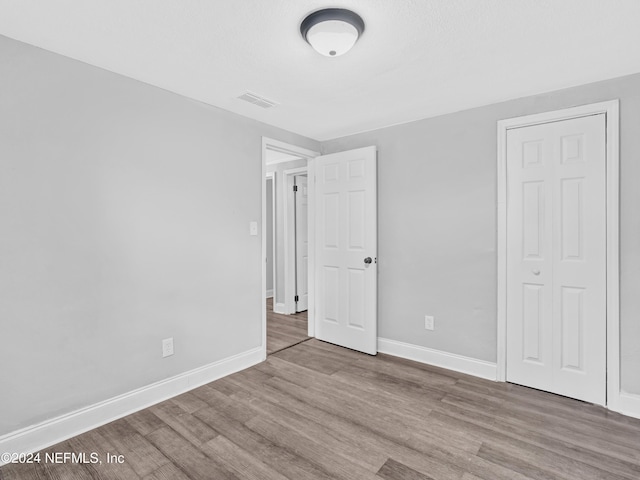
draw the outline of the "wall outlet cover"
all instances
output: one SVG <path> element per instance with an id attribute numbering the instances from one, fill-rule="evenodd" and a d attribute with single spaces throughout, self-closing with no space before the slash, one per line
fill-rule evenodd
<path id="1" fill-rule="evenodd" d="M 428 330 L 434 330 L 435 326 L 435 320 L 434 316 L 431 316 L 425 315 L 425 329 Z"/>
<path id="2" fill-rule="evenodd" d="M 174 354 L 174 352 L 173 337 L 162 340 L 162 354 L 163 358 L 166 357 L 170 356 Z"/>

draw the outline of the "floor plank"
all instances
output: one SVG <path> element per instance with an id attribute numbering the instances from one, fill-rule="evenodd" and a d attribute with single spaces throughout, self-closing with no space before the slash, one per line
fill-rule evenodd
<path id="1" fill-rule="evenodd" d="M 103 428 L 90 431 L 73 438 L 68 441 L 70 447 L 70 451 L 74 453 L 82 453 L 88 456 L 93 453 L 97 453 L 99 459 L 97 463 L 90 462 L 77 465 L 85 468 L 89 471 L 91 478 L 103 480 L 137 480 L 140 478 L 135 472 L 130 463 L 117 463 L 109 462 L 106 457 L 109 455 L 119 455 L 120 453 L 116 447 L 105 437 L 109 435 Z M 81 469 L 75 467 L 73 463 L 69 464 L 63 464 L 69 468 L 70 472 L 77 472 Z"/>
<path id="2" fill-rule="evenodd" d="M 200 447 L 205 443 L 213 439 L 218 435 L 215 431 L 192 415 L 188 413 L 178 405 L 170 401 L 166 401 L 151 408 L 154 413 L 169 426 L 179 434 L 195 446 Z"/>
<path id="3" fill-rule="evenodd" d="M 101 432 L 104 436 L 114 447 L 116 452 L 126 458 L 128 463 L 137 474 L 141 477 L 147 476 L 161 467 L 170 463 L 170 460 L 161 453 L 145 438 L 141 435 L 128 423 L 122 419 L 106 425 L 101 428 Z"/>
<path id="4" fill-rule="evenodd" d="M 182 470 L 172 463 L 168 464 L 163 466 L 158 469 L 150 474 L 144 477 L 143 480 L 191 480 Z"/>
<path id="5" fill-rule="evenodd" d="M 279 446 L 248 427 L 236 419 L 222 413 L 213 408 L 208 408 L 195 412 L 197 416 L 219 432 L 223 436 L 233 443 L 242 447 L 249 452 L 258 460 L 288 478 L 301 480 L 322 479 L 330 480 L 331 476 L 322 469 L 296 454 L 296 452 Z"/>
<path id="6" fill-rule="evenodd" d="M 385 480 L 433 480 L 432 478 L 417 471 L 403 464 L 392 459 L 389 459 L 380 469 L 377 473 L 378 477 Z"/>
<path id="7" fill-rule="evenodd" d="M 213 459 L 208 456 L 179 434 L 169 427 L 164 427 L 151 433 L 148 437 L 161 452 L 171 459 L 174 464 L 190 478 L 194 480 L 208 480 L 212 479 L 227 480 L 234 480 L 240 478 Z"/>
<path id="8" fill-rule="evenodd" d="M 287 478 L 260 460 L 254 455 L 240 447 L 221 435 L 206 443 L 205 448 L 209 454 L 223 460 L 225 464 L 230 466 L 242 479 L 259 480 L 286 480 Z"/>

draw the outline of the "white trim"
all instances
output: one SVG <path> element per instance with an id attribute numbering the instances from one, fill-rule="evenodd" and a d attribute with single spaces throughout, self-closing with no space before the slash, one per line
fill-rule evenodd
<path id="1" fill-rule="evenodd" d="M 292 175 L 290 176 L 299 175 L 306 175 L 308 170 L 308 166 L 302 166 L 304 167 L 299 167 L 288 169 L 283 171 L 283 176 L 285 176 Z"/>
<path id="2" fill-rule="evenodd" d="M 273 312 L 279 314 L 286 314 L 286 308 L 284 303 L 274 303 Z"/>
<path id="3" fill-rule="evenodd" d="M 272 203 L 271 201 L 272 209 L 272 254 L 272 284 L 273 288 L 270 290 L 266 290 L 266 293 L 265 298 L 273 298 L 275 299 L 277 286 L 276 281 L 277 256 L 276 241 L 276 229 L 277 225 L 276 220 L 276 190 L 277 186 L 276 181 L 276 176 L 275 172 L 268 172 L 265 176 L 265 223 L 266 221 L 266 181 L 271 179 L 272 185 Z M 265 265 L 266 263 L 266 226 L 265 228 Z M 266 281 L 266 269 L 265 271 L 265 283 Z M 266 289 L 266 283 L 264 288 Z"/>
<path id="4" fill-rule="evenodd" d="M 262 143 L 263 147 L 263 151 L 267 149 L 269 150 L 292 155 L 298 158 L 285 158 L 281 160 L 266 162 L 266 154 L 264 157 L 264 161 L 265 165 L 270 165 L 287 162 L 294 161 L 297 159 L 312 158 L 319 155 L 319 152 L 317 152 L 276 140 L 265 137 L 262 137 L 263 141 Z"/>
<path id="5" fill-rule="evenodd" d="M 497 248 L 498 289 L 497 294 L 497 381 L 506 381 L 506 300 L 507 196 L 506 161 L 506 138 L 508 129 L 605 113 L 607 129 L 606 133 L 607 145 L 606 150 L 607 194 L 607 407 L 612 410 L 620 411 L 620 343 L 619 292 L 619 100 L 604 102 L 498 121 L 497 126 L 497 182 L 498 186 L 497 225 L 498 229 Z"/>
<path id="6" fill-rule="evenodd" d="M 273 150 L 300 156 L 303 158 L 311 159 L 321 154 L 320 153 L 267 137 L 262 137 L 261 157 L 262 163 L 262 194 L 261 241 L 262 275 L 262 295 L 261 299 L 262 305 L 261 309 L 262 313 L 262 360 L 266 359 L 267 338 L 266 333 L 267 324 L 266 305 L 265 299 L 266 295 L 266 225 L 266 166 L 267 150 Z M 278 314 L 277 308 L 280 304 L 274 304 L 274 311 Z M 277 285 L 274 281 L 274 291 Z M 274 271 L 275 269 L 275 255 L 274 257 Z"/>
<path id="7" fill-rule="evenodd" d="M 192 370 L 75 411 L 8 434 L 0 437 L 0 453 L 32 453 L 43 449 L 170 398 L 262 362 L 262 346 L 247 351 Z"/>
<path id="8" fill-rule="evenodd" d="M 293 191 L 294 181 L 294 177 L 298 175 L 306 175 L 308 171 L 307 166 L 289 169 L 283 171 L 283 183 L 285 186 L 283 201 L 283 209 L 284 213 L 283 224 L 283 245 L 284 267 L 284 301 L 286 314 L 296 314 L 296 305 L 294 300 L 296 288 L 295 283 L 296 273 L 295 268 L 296 264 L 295 253 L 295 201 Z"/>
<path id="9" fill-rule="evenodd" d="M 499 120 L 497 128 L 497 249 L 497 366 L 496 381 L 506 382 L 506 291 L 507 287 L 506 278 L 506 250 L 507 246 L 506 239 L 506 226 L 507 212 L 506 199 L 507 195 L 506 158 L 506 139 L 507 129 Z"/>
<path id="10" fill-rule="evenodd" d="M 276 159 L 269 159 L 265 162 L 267 166 L 271 166 L 283 163 L 293 162 L 299 160 L 303 160 L 304 158 L 303 157 L 291 156 L 287 156 L 282 158 Z"/>
<path id="11" fill-rule="evenodd" d="M 621 392 L 620 377 L 620 314 L 619 309 L 620 297 L 619 274 L 619 206 L 620 200 L 619 189 L 620 185 L 619 174 L 619 101 L 615 100 L 609 103 L 606 113 L 607 130 L 606 134 L 607 150 L 607 251 L 607 405 L 609 409 L 618 410 Z"/>
<path id="12" fill-rule="evenodd" d="M 266 181 L 266 166 L 267 146 L 266 139 L 262 136 L 261 159 L 261 248 L 262 269 L 261 276 L 261 290 L 262 294 L 261 299 L 261 321 L 262 333 L 261 337 L 262 360 L 266 360 L 267 352 L 267 342 L 266 325 L 267 321 L 266 302 L 266 238 Z M 273 286 L 275 291 L 276 286 L 275 281 Z M 274 271 L 276 266 L 274 257 Z M 272 192 L 275 184 L 272 185 Z"/>
<path id="13" fill-rule="evenodd" d="M 420 346 L 384 338 L 378 337 L 378 352 L 387 354 L 459 372 L 490 380 L 496 380 L 496 364 L 494 363 Z"/>
<path id="14" fill-rule="evenodd" d="M 632 394 L 624 392 L 620 392 L 617 399 L 617 406 L 616 411 L 622 414 L 640 419 L 640 395 L 636 394 Z"/>
<path id="15" fill-rule="evenodd" d="M 308 269 L 309 273 L 308 284 L 308 290 L 309 294 L 308 299 L 307 321 L 308 327 L 308 337 L 315 337 L 315 210 L 316 206 L 315 201 L 315 196 L 316 192 L 315 185 L 315 159 L 309 159 L 307 167 L 308 169 L 308 234 Z"/>

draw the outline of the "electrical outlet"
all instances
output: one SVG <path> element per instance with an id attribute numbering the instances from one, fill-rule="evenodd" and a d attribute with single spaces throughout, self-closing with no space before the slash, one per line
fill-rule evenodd
<path id="1" fill-rule="evenodd" d="M 165 339 L 162 342 L 162 354 L 163 358 L 166 357 L 170 356 L 174 354 L 174 352 L 173 337 Z"/>
<path id="2" fill-rule="evenodd" d="M 250 224 L 249 230 L 251 236 L 257 236 L 258 234 L 258 223 L 254 221 L 253 220 Z"/>
<path id="3" fill-rule="evenodd" d="M 428 330 L 434 330 L 435 326 L 435 318 L 432 316 L 425 315 L 425 329 Z"/>

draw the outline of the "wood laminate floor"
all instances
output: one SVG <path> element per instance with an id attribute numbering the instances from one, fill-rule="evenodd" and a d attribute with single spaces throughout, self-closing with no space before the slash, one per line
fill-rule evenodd
<path id="1" fill-rule="evenodd" d="M 54 446 L 46 452 L 97 452 L 102 460 L 107 453 L 123 455 L 124 464 L 64 464 L 9 465 L 0 469 L 2 479 L 79 479 L 214 480 L 223 479 L 283 480 L 328 479 L 415 480 L 438 479 L 454 480 L 599 479 L 640 479 L 640 421 L 577 401 L 510 384 L 491 382 L 385 355 L 368 356 L 312 339 L 269 356 L 267 361 Z"/>
<path id="2" fill-rule="evenodd" d="M 308 339 L 307 311 L 301 312 L 294 315 L 286 315 L 274 313 L 273 308 L 273 298 L 266 299 L 267 317 L 267 353 L 268 355 L 301 342 Z"/>

